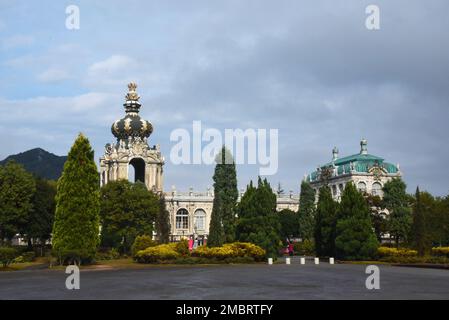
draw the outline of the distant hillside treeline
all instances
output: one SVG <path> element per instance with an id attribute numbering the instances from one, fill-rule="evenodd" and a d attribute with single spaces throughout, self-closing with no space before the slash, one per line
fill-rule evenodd
<path id="1" fill-rule="evenodd" d="M 22 165 L 23 165 L 26 170 L 42 178 L 50 180 L 57 180 L 60 176 L 62 172 L 64 164 L 68 156 L 58 156 L 48 152 L 40 148 L 35 148 L 15 155 L 11 155 L 6 158 L 2 161 L 0 161 L 0 165 L 5 165 L 8 161 L 13 160 Z"/>

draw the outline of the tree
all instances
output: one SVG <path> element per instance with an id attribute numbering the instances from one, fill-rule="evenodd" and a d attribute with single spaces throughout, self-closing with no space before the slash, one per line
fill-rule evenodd
<path id="1" fill-rule="evenodd" d="M 325 185 L 319 189 L 319 199 L 317 204 L 315 226 L 314 234 L 316 251 L 318 256 L 334 256 L 335 252 L 335 238 L 336 216 L 337 203 L 333 200 L 330 188 Z"/>
<path id="2" fill-rule="evenodd" d="M 353 183 L 348 183 L 344 189 L 338 209 L 337 216 L 336 235 L 335 242 L 336 256 L 341 259 L 357 260 L 370 259 L 375 256 L 378 246 L 378 242 L 371 224 L 370 211 L 363 196 L 356 188 Z"/>
<path id="3" fill-rule="evenodd" d="M 417 187 L 415 195 L 415 203 L 413 207 L 413 218 L 412 231 L 413 243 L 414 247 L 418 252 L 418 256 L 423 256 L 430 251 L 431 247 L 431 240 L 429 232 L 427 225 L 426 216 L 431 213 L 434 208 L 434 200 L 432 196 L 428 193 L 422 193 L 419 191 L 419 187 Z"/>
<path id="4" fill-rule="evenodd" d="M 410 205 L 410 198 L 406 192 L 406 185 L 399 177 L 385 183 L 383 190 L 384 195 L 383 197 L 382 206 L 387 209 L 389 213 L 387 217 L 387 228 L 392 237 L 395 239 L 396 246 L 399 247 L 399 243 L 402 241 L 406 242 L 410 231 L 412 220 Z"/>
<path id="5" fill-rule="evenodd" d="M 156 230 L 158 237 L 159 243 L 168 243 L 169 241 L 171 227 L 170 223 L 169 212 L 166 207 L 165 199 L 163 195 L 163 193 L 160 197 L 159 202 L 159 211 L 157 217 L 156 226 Z"/>
<path id="6" fill-rule="evenodd" d="M 299 235 L 299 221 L 297 212 L 293 211 L 289 209 L 283 209 L 278 213 L 279 217 L 279 221 L 281 228 L 281 230 L 280 235 L 282 239 L 289 239 L 292 237 L 298 237 Z"/>
<path id="7" fill-rule="evenodd" d="M 52 241 L 54 253 L 60 258 L 60 261 L 80 263 L 91 261 L 95 255 L 99 242 L 99 211 L 100 207 L 99 198 L 99 177 L 94 158 L 94 153 L 88 140 L 83 134 L 79 134 L 72 147 L 65 162 L 63 172 L 57 184 L 56 205 L 55 221 L 53 228 L 53 237 Z"/>
<path id="8" fill-rule="evenodd" d="M 235 239 L 236 217 L 236 206 L 238 197 L 238 193 L 235 162 L 230 152 L 229 152 L 224 145 L 216 158 L 216 165 L 213 177 L 214 185 L 214 198 L 208 243 L 211 246 L 218 246 L 225 242 L 233 242 Z"/>
<path id="9" fill-rule="evenodd" d="M 132 245 L 135 239 L 138 235 L 147 235 L 152 236 L 154 225 L 160 212 L 160 200 L 158 196 L 147 189 L 145 185 L 141 182 L 132 183 L 127 180 L 119 180 L 110 182 L 101 188 L 101 192 L 100 213 L 102 229 L 101 244 L 105 247 L 112 247 L 119 248 L 122 253 L 129 253 Z"/>
<path id="10" fill-rule="evenodd" d="M 30 213 L 33 208 L 32 199 L 36 188 L 33 176 L 29 173 L 19 164 L 13 161 L 9 161 L 5 166 L 0 166 L 0 245 L 5 239 L 9 242 L 17 233 L 23 233 Z"/>
<path id="11" fill-rule="evenodd" d="M 436 198 L 435 203 L 434 210 L 430 213 L 429 220 L 427 225 L 430 232 L 431 239 L 434 246 L 449 246 L 449 196 L 442 198 Z"/>
<path id="12" fill-rule="evenodd" d="M 32 199 L 33 209 L 30 211 L 24 231 L 29 243 L 29 247 L 33 246 L 39 243 L 41 248 L 41 253 L 42 255 L 44 250 L 46 241 L 50 239 L 54 220 L 56 202 L 55 204 L 56 186 L 56 182 L 43 179 L 39 177 L 35 177 L 36 191 L 33 195 Z"/>
<path id="13" fill-rule="evenodd" d="M 276 196 L 266 179 L 262 180 L 259 176 L 257 189 L 253 185 L 251 181 L 238 206 L 239 218 L 236 235 L 239 241 L 250 242 L 260 246 L 266 250 L 267 256 L 276 257 L 281 244 L 280 233 L 281 228 L 278 215 L 276 211 Z"/>
<path id="14" fill-rule="evenodd" d="M 381 242 L 383 234 L 387 232 L 387 222 L 386 218 L 387 218 L 385 210 L 382 207 L 382 200 L 380 196 L 368 194 L 369 193 L 364 193 L 365 199 L 370 210 L 370 215 L 373 228 L 377 238 L 379 242 Z"/>
<path id="15" fill-rule="evenodd" d="M 303 241 L 313 239 L 314 235 L 315 223 L 315 214 L 316 210 L 315 199 L 315 191 L 308 182 L 304 180 L 301 184 L 300 199 L 298 212 L 299 224 L 299 234 Z"/>

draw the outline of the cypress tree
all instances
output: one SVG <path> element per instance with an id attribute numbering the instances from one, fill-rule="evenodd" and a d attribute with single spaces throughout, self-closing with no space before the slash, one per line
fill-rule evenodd
<path id="1" fill-rule="evenodd" d="M 414 246 L 417 251 L 419 256 L 423 256 L 431 249 L 431 244 L 429 236 L 427 231 L 426 214 L 426 209 L 428 210 L 431 208 L 425 208 L 423 202 L 421 198 L 421 193 L 418 186 L 415 195 L 415 203 L 413 209 L 413 223 L 412 227 L 413 241 Z"/>
<path id="2" fill-rule="evenodd" d="M 170 239 L 169 238 L 171 226 L 170 223 L 169 215 L 169 211 L 167 210 L 164 196 L 162 194 L 159 201 L 159 210 L 157 218 L 156 227 L 156 229 L 158 236 L 159 243 L 168 243 Z"/>
<path id="3" fill-rule="evenodd" d="M 209 231 L 209 235 L 207 241 L 207 245 L 210 247 L 222 246 L 225 238 L 223 225 L 222 220 L 221 211 L 218 209 L 222 206 L 221 202 L 223 198 L 216 193 L 215 192 L 213 203 L 213 207 L 212 211 Z"/>
<path id="4" fill-rule="evenodd" d="M 236 207 L 238 196 L 237 182 L 235 162 L 230 152 L 223 146 L 216 158 L 216 165 L 213 178 L 214 184 L 214 198 L 210 230 L 210 234 L 208 240 L 209 245 L 215 246 L 227 242 L 233 242 L 235 239 L 236 217 Z"/>
<path id="5" fill-rule="evenodd" d="M 96 165 L 94 159 L 94 152 L 91 147 L 89 141 L 83 134 L 79 134 L 68 155 L 67 161 L 65 162 L 63 172 L 57 184 L 56 205 L 56 209 L 52 243 L 55 254 L 66 262 L 79 262 L 90 261 L 95 255 L 99 242 L 99 212 L 100 208 L 99 195 L 99 177 Z"/>
<path id="6" fill-rule="evenodd" d="M 348 183 L 345 187 L 337 213 L 338 221 L 336 225 L 336 232 L 335 245 L 337 257 L 341 259 L 357 260 L 370 259 L 377 253 L 378 242 L 371 223 L 370 210 L 362 194 L 356 188 L 353 183 Z"/>
<path id="7" fill-rule="evenodd" d="M 298 212 L 299 224 L 299 234 L 303 241 L 306 240 L 312 240 L 314 236 L 316 206 L 315 205 L 315 191 L 308 182 L 304 180 L 301 184 L 300 199 Z"/>
<path id="8" fill-rule="evenodd" d="M 317 205 L 315 223 L 314 234 L 316 250 L 316 254 L 319 256 L 334 256 L 335 252 L 335 239 L 336 215 L 337 203 L 333 200 L 330 188 L 327 185 L 320 188 L 319 193 L 319 199 Z"/>

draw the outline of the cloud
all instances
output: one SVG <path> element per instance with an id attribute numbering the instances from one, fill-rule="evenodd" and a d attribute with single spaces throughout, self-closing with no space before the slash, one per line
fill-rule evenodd
<path id="1" fill-rule="evenodd" d="M 56 82 L 58 82 L 69 79 L 70 77 L 69 73 L 65 70 L 58 68 L 50 68 L 41 73 L 37 76 L 38 81 L 51 83 Z"/>
<path id="2" fill-rule="evenodd" d="M 1 45 L 2 49 L 6 50 L 15 48 L 20 47 L 27 47 L 35 43 L 35 38 L 29 35 L 15 35 L 2 40 Z M 0 21 L 0 31 L 2 26 Z"/>
<path id="3" fill-rule="evenodd" d="M 449 8 L 448 1 L 436 0 L 424 6 L 420 1 L 379 1 L 381 12 L 381 30 L 369 32 L 365 27 L 365 7 L 371 2 L 355 0 L 335 6 L 334 1 L 224 1 L 186 3 L 182 1 L 130 4 L 126 3 L 102 4 L 81 3 L 82 27 L 74 33 L 55 26 L 60 9 L 49 1 L 44 13 L 48 15 L 38 31 L 23 13 L 19 32 L 39 39 L 44 31 L 52 36 L 23 52 L 16 47 L 0 52 L 3 70 L 0 74 L 0 113 L 0 131 L 7 141 L 0 153 L 5 155 L 44 143 L 55 153 L 62 153 L 69 148 L 78 131 L 87 131 L 98 154 L 103 152 L 103 145 L 112 140 L 110 124 L 124 114 L 122 104 L 128 81 L 137 81 L 142 104 L 141 115 L 153 123 L 155 129 L 149 143 L 160 143 L 163 153 L 168 157 L 171 145 L 169 138 L 171 130 L 181 127 L 190 130 L 193 120 L 201 120 L 204 127 L 227 128 L 279 128 L 279 173 L 269 178 L 274 185 L 280 180 L 285 190 L 298 190 L 301 177 L 330 159 L 332 146 L 339 146 L 341 156 L 358 153 L 360 138 L 367 137 L 369 151 L 401 166 L 410 192 L 417 185 L 437 194 L 447 194 L 449 177 L 440 170 L 449 160 L 448 136 L 449 66 L 449 21 L 444 14 Z M 166 190 L 173 183 L 183 190 L 193 185 L 196 190 L 211 184 L 212 168 L 200 166 L 175 166 L 166 161 Z M 256 167 L 238 166 L 239 186 L 243 186 L 257 175 Z M 30 5 L 28 12 L 41 12 L 42 7 Z M 5 17 L 17 16 L 18 12 L 5 10 Z"/>

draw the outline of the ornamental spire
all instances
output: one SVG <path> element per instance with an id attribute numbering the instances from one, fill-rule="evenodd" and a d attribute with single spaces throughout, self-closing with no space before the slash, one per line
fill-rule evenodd
<path id="1" fill-rule="evenodd" d="M 129 90 L 127 94 L 126 95 L 126 100 L 129 101 L 138 101 L 140 98 L 136 91 L 137 85 L 135 82 L 130 82 L 128 85 L 128 90 Z"/>

